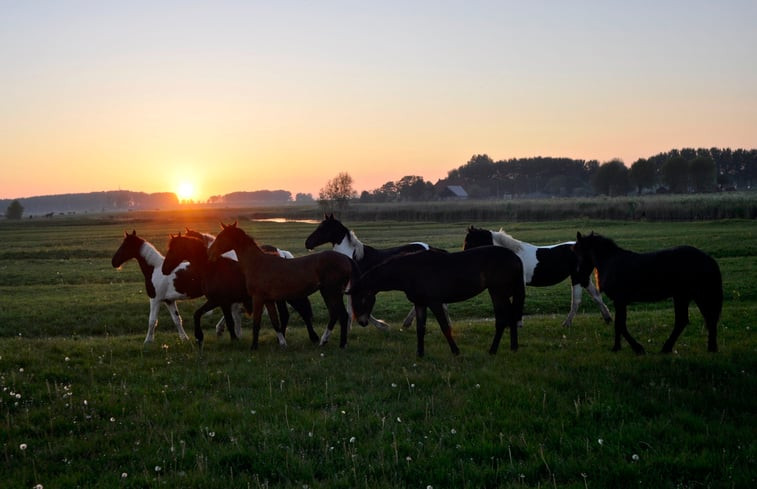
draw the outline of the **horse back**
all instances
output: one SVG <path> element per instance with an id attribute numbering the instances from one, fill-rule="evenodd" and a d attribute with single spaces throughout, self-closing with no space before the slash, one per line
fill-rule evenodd
<path id="1" fill-rule="evenodd" d="M 600 287 L 611 299 L 628 302 L 641 301 L 639 302 L 656 301 L 675 296 L 679 296 L 692 299 L 706 295 L 714 295 L 722 297 L 722 279 L 718 263 L 710 256 L 693 246 L 681 246 L 647 253 L 638 253 L 623 251 L 607 261 L 605 266 L 599 265 Z"/>

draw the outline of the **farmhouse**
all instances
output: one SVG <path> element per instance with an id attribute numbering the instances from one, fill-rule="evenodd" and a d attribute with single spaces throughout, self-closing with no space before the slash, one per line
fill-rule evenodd
<path id="1" fill-rule="evenodd" d="M 449 185 L 444 188 L 440 193 L 440 197 L 444 200 L 466 200 L 468 197 L 468 193 L 464 190 L 462 186 L 456 185 Z"/>

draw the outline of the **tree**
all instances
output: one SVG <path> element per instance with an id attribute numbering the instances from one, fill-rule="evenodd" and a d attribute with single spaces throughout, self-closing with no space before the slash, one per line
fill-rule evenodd
<path id="1" fill-rule="evenodd" d="M 651 160 L 643 159 L 639 159 L 629 168 L 629 180 L 631 184 L 637 188 L 637 193 L 641 195 L 643 188 L 650 188 L 655 185 L 657 177 L 655 164 Z"/>
<path id="2" fill-rule="evenodd" d="M 346 172 L 340 172 L 337 176 L 327 182 L 325 187 L 319 190 L 319 201 L 323 207 L 337 207 L 342 210 L 347 205 L 349 200 L 357 197 L 357 192 L 352 188 L 353 181 L 352 177 Z"/>
<path id="3" fill-rule="evenodd" d="M 615 159 L 600 165 L 593 176 L 592 185 L 597 193 L 612 196 L 622 195 L 628 192 L 629 184 L 629 180 L 628 176 L 629 170 L 621 160 Z"/>
<path id="4" fill-rule="evenodd" d="M 668 186 L 671 192 L 682 193 L 686 192 L 688 189 L 688 163 L 686 159 L 679 155 L 670 158 L 664 163 L 661 170 L 664 183 Z"/>
<path id="5" fill-rule="evenodd" d="M 716 183 L 716 167 L 713 159 L 708 156 L 698 156 L 689 162 L 689 173 L 693 187 L 698 192 L 704 192 L 711 191 L 714 187 Z"/>
<path id="6" fill-rule="evenodd" d="M 314 201 L 313 196 L 309 193 L 297 193 L 295 199 L 296 202 L 301 203 L 310 203 Z"/>
<path id="7" fill-rule="evenodd" d="M 10 203 L 5 212 L 5 218 L 11 220 L 11 219 L 16 220 L 21 219 L 24 209 L 20 202 L 17 200 L 15 200 Z"/>

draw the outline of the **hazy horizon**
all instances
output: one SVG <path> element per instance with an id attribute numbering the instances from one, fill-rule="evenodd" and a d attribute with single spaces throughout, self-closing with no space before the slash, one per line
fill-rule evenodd
<path id="1" fill-rule="evenodd" d="M 0 60 L 2 67 L 0 113 L 0 198 L 106 191 L 120 188 L 148 192 L 190 193 L 195 201 L 240 190 L 279 189 L 313 195 L 340 171 L 351 173 L 357 191 L 371 190 L 410 174 L 434 182 L 479 153 L 497 160 L 543 156 L 605 161 L 618 158 L 630 165 L 638 159 L 681 147 L 757 148 L 757 33 L 752 25 L 757 16 L 757 2 L 734 0 L 716 3 L 700 1 L 622 2 L 613 0 L 579 2 L 383 2 L 375 4 L 223 1 L 205 4 L 136 1 L 126 4 L 42 1 L 3 5 L 0 20 Z"/>

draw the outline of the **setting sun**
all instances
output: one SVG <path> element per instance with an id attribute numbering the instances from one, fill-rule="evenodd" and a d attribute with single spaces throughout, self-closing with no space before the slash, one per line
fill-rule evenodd
<path id="1" fill-rule="evenodd" d="M 184 181 L 179 184 L 176 193 L 179 201 L 183 202 L 193 200 L 195 196 L 195 190 L 194 185 L 190 182 Z"/>

